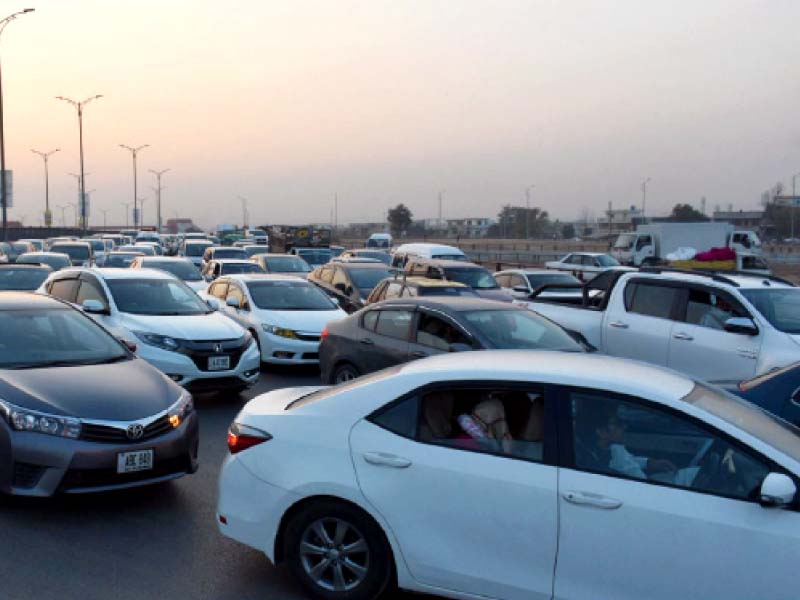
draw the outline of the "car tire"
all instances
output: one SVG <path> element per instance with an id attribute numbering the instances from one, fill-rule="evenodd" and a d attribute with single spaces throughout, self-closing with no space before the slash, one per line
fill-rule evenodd
<path id="1" fill-rule="evenodd" d="M 369 600 L 379 597 L 394 581 L 394 567 L 391 549 L 382 531 L 375 521 L 361 510 L 349 504 L 332 500 L 320 500 L 307 505 L 294 515 L 286 526 L 284 555 L 290 572 L 313 597 L 329 600 Z"/>
<path id="2" fill-rule="evenodd" d="M 361 374 L 357 368 L 350 363 L 342 363 L 335 368 L 331 376 L 330 384 L 336 384 L 348 382 L 360 376 Z"/>

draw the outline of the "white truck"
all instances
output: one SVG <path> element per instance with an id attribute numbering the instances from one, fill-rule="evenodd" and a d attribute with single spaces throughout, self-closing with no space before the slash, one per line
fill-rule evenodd
<path id="1" fill-rule="evenodd" d="M 564 284 L 544 285 L 532 294 L 527 303 L 529 308 L 571 331 L 576 332 L 599 351 L 614 356 L 636 359 L 672 368 L 697 378 L 720 383 L 741 381 L 800 360 L 800 289 L 789 282 L 777 278 L 746 274 L 724 275 L 698 272 L 692 273 L 655 267 L 628 271 L 607 271 L 583 286 L 571 286 L 582 290 L 582 299 L 550 297 L 542 292 L 566 288 Z"/>
<path id="2" fill-rule="evenodd" d="M 667 255 L 681 248 L 694 248 L 698 253 L 716 247 L 728 247 L 736 252 L 751 255 L 761 255 L 761 242 L 755 232 L 750 230 L 736 230 L 730 223 L 716 222 L 682 223 L 671 222 L 669 223 L 656 223 L 638 226 L 635 232 L 620 234 L 614 243 L 610 253 L 620 264 L 634 266 L 653 265 L 665 262 Z"/>

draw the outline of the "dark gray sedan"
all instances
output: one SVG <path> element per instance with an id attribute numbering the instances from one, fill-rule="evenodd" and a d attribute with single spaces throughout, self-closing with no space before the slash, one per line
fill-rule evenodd
<path id="1" fill-rule="evenodd" d="M 198 426 L 191 395 L 138 357 L 129 348 L 81 312 L 54 298 L 33 294 L 9 292 L 0 294 L 0 492 L 32 496 L 48 496 L 58 492 L 81 493 L 131 487 L 166 481 L 194 472 L 197 468 Z"/>
<path id="2" fill-rule="evenodd" d="M 584 352 L 588 349 L 577 334 L 570 333 L 551 321 L 527 309 L 508 303 L 469 297 L 429 297 L 391 300 L 376 303 L 344 319 L 330 323 L 323 332 L 319 352 L 322 381 L 328 383 L 340 383 L 362 375 L 404 362 L 441 353 L 470 350 L 507 349 L 528 349 Z"/>

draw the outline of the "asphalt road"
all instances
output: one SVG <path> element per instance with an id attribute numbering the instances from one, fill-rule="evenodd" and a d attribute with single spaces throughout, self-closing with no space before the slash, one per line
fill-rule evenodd
<path id="1" fill-rule="evenodd" d="M 274 568 L 262 554 L 219 535 L 215 520 L 217 478 L 219 467 L 227 451 L 225 431 L 247 398 L 280 387 L 318 384 L 319 378 L 317 370 L 265 370 L 258 385 L 243 396 L 212 396 L 195 398 L 201 422 L 200 469 L 196 474 L 162 485 L 96 495 L 64 496 L 48 499 L 0 498 L 0 600 L 41 600 L 50 598 L 92 600 L 190 599 L 195 600 L 292 600 L 306 597 L 284 567 Z M 411 598 L 410 594 L 396 594 L 392 599 Z"/>

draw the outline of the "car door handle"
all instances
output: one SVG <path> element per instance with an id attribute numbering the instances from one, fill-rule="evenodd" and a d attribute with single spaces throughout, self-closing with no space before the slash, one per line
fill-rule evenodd
<path id="1" fill-rule="evenodd" d="M 736 351 L 738 355 L 744 358 L 753 359 L 758 359 L 758 352 L 755 350 L 744 348 L 737 348 Z"/>
<path id="2" fill-rule="evenodd" d="M 372 339 L 368 338 L 361 338 L 360 341 L 361 344 L 370 346 L 375 344 L 374 343 Z"/>
<path id="3" fill-rule="evenodd" d="M 692 341 L 694 338 L 690 335 L 686 333 L 682 332 L 680 332 L 673 335 L 674 340 L 675 339 L 688 341 Z"/>
<path id="4" fill-rule="evenodd" d="M 567 501 L 573 504 L 590 506 L 604 509 L 613 510 L 622 506 L 623 502 L 617 499 L 588 492 L 574 491 L 566 491 L 561 496 Z"/>
<path id="5" fill-rule="evenodd" d="M 412 464 L 410 460 L 391 454 L 379 452 L 367 452 L 362 455 L 367 463 L 378 466 L 386 466 L 394 468 L 408 468 Z"/>
<path id="6" fill-rule="evenodd" d="M 610 323 L 609 321 L 609 326 L 622 329 L 626 329 L 630 326 L 629 325 L 623 322 L 617 321 L 611 321 Z"/>
<path id="7" fill-rule="evenodd" d="M 429 356 L 429 354 L 425 352 L 421 351 L 416 351 L 411 353 L 411 356 L 415 358 L 424 358 Z"/>

